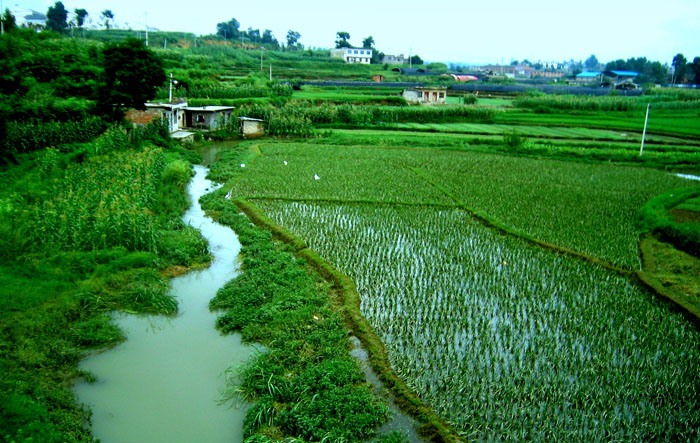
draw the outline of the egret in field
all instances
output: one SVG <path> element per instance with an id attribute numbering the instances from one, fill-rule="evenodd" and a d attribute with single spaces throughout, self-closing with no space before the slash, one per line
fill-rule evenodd
<path id="1" fill-rule="evenodd" d="M 232 190 L 228 190 L 230 191 L 225 195 L 225 199 L 227 199 L 227 200 L 231 198 L 232 194 Z"/>
<path id="2" fill-rule="evenodd" d="M 283 162 L 283 163 L 285 166 L 289 164 L 288 163 L 285 159 Z"/>
<path id="3" fill-rule="evenodd" d="M 245 164 L 243 162 L 240 166 L 241 168 L 245 168 Z"/>
<path id="4" fill-rule="evenodd" d="M 315 180 L 319 180 L 321 178 L 316 174 L 315 173 L 314 178 Z"/>

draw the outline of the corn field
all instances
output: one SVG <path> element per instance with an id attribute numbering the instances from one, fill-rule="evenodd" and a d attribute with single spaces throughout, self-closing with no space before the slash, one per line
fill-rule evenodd
<path id="1" fill-rule="evenodd" d="M 361 309 L 387 347 L 393 367 L 427 403 L 456 426 L 470 440 L 605 441 L 698 440 L 700 436 L 700 336 L 686 321 L 624 278 L 578 260 L 528 246 L 515 238 L 500 236 L 473 222 L 466 214 L 456 209 L 407 208 L 347 205 L 290 203 L 268 201 L 258 203 L 274 219 L 302 236 L 317 251 L 355 280 L 362 300 Z"/>
<path id="2" fill-rule="evenodd" d="M 108 156 L 94 157 L 83 163 L 69 166 L 61 179 L 54 180 L 45 197 L 31 206 L 26 215 L 28 222 L 26 238 L 34 248 L 53 248 L 65 250 L 89 250 L 123 246 L 130 250 L 144 250 L 153 251 L 157 249 L 158 237 L 154 219 L 149 207 L 154 202 L 156 187 L 165 164 L 162 152 L 156 148 L 139 152 L 129 151 L 113 152 Z"/>

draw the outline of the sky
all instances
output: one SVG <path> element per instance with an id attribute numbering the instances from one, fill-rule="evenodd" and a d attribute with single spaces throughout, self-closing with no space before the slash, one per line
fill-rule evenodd
<path id="1" fill-rule="evenodd" d="M 651 60 L 670 64 L 674 54 L 681 53 L 689 60 L 700 55 L 700 7 L 697 0 L 666 0 L 662 2 L 646 0 L 589 0 L 581 1 L 541 0 L 447 1 L 434 5 L 424 0 L 357 0 L 350 2 L 334 2 L 327 0 L 258 0 L 246 1 L 224 0 L 190 1 L 169 0 L 63 0 L 66 9 L 85 8 L 94 17 L 107 8 L 113 11 L 116 22 L 128 22 L 133 29 L 143 28 L 147 16 L 148 26 L 169 31 L 186 31 L 201 35 L 216 33 L 216 24 L 235 18 L 243 28 L 270 29 L 279 41 L 283 42 L 289 29 L 301 33 L 300 42 L 307 47 L 333 48 L 337 31 L 349 32 L 352 45 L 361 46 L 364 38 L 372 35 L 377 49 L 387 54 L 419 55 L 423 60 L 469 64 L 509 63 L 513 60 L 547 61 L 586 60 L 592 53 L 602 62 L 644 56 Z M 34 0 L 1 0 L 3 8 L 21 7 L 44 12 L 56 1 Z"/>

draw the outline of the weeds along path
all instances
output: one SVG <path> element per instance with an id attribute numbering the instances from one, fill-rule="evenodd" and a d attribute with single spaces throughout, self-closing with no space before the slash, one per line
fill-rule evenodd
<path id="1" fill-rule="evenodd" d="M 268 226 L 275 236 L 292 244 L 298 253 L 312 249 L 332 266 L 321 273 L 332 279 L 333 269 L 357 287 L 361 315 L 380 338 L 392 370 L 418 398 L 459 431 L 463 438 L 584 439 L 603 434 L 631 439 L 678 433 L 677 419 L 698 423 L 698 416 L 680 418 L 674 410 L 695 410 L 699 406 L 681 393 L 699 389 L 694 367 L 700 337 L 683 319 L 629 280 L 631 269 L 608 263 L 609 270 L 590 263 L 605 262 L 594 256 L 587 261 L 558 253 L 522 241 L 523 235 L 512 229 L 496 232 L 472 221 L 462 197 L 454 189 L 453 173 L 470 174 L 464 167 L 469 160 L 495 164 L 489 169 L 497 178 L 520 174 L 532 165 L 528 158 L 522 171 L 517 170 L 517 159 L 505 164 L 498 156 L 468 153 L 443 153 L 429 150 L 326 147 L 303 143 L 265 144 L 253 167 L 239 168 L 230 176 L 226 192 L 256 203 L 273 221 L 255 210 L 247 209 L 253 221 Z M 618 179 L 593 183 L 610 187 L 611 195 L 618 195 L 620 174 L 647 174 L 651 181 L 671 186 L 675 180 L 649 171 L 598 168 L 544 161 L 549 177 L 558 178 L 559 167 L 569 180 L 581 173 L 580 190 L 591 194 L 584 181 L 610 173 Z M 656 412 L 669 401 L 681 401 L 668 412 L 673 422 L 658 421 Z M 664 331 L 673 331 L 673 346 L 658 332 L 658 322 L 664 322 Z M 551 193 L 544 202 L 557 205 L 559 193 Z M 544 424 L 536 418 L 544 415 L 556 418 Z M 669 397 L 668 388 L 684 386 Z M 434 167 L 438 161 L 445 161 L 443 169 Z M 576 202 L 559 196 L 563 204 Z M 600 233 L 583 233 L 587 239 Z M 303 253 L 312 262 L 314 253 Z M 593 416 L 609 418 L 594 422 Z M 515 198 L 504 192 L 502 199 Z"/>

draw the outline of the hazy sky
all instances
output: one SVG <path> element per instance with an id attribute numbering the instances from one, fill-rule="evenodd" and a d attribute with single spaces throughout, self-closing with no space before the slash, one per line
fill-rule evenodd
<path id="1" fill-rule="evenodd" d="M 128 22 L 134 29 L 142 27 L 147 13 L 149 26 L 164 30 L 190 31 L 199 35 L 215 33 L 217 23 L 235 17 L 243 28 L 270 29 L 281 43 L 290 29 L 301 33 L 300 42 L 308 47 L 333 47 L 336 31 L 350 32 L 352 45 L 360 46 L 365 37 L 372 35 L 378 49 L 388 54 L 417 54 L 426 60 L 477 64 L 509 62 L 513 59 L 538 61 L 584 60 L 593 53 L 601 62 L 642 56 L 669 64 L 676 53 L 683 53 L 689 60 L 700 55 L 700 5 L 697 0 L 666 0 L 661 2 L 646 0 L 588 0 L 578 1 L 546 0 L 504 0 L 450 1 L 433 4 L 425 1 L 359 0 L 339 3 L 327 0 L 254 0 L 244 1 L 222 0 L 189 1 L 173 0 L 63 0 L 66 9 L 85 8 L 93 15 L 110 8 L 118 22 Z M 1 0 L 4 7 L 20 6 L 45 12 L 56 1 L 36 0 Z"/>

